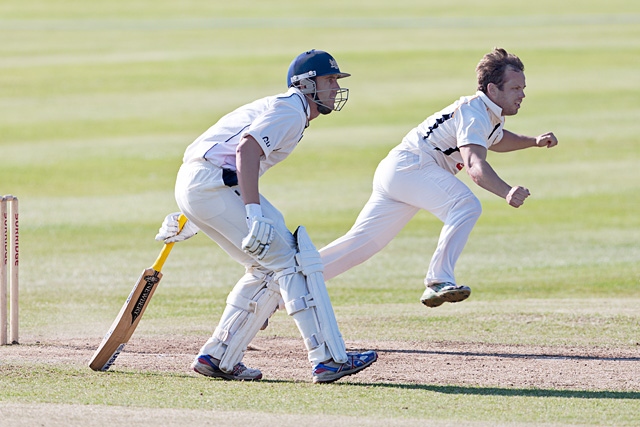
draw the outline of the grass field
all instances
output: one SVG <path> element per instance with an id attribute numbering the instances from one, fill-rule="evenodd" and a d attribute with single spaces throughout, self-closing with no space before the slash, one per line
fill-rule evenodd
<path id="1" fill-rule="evenodd" d="M 173 196 L 174 179 L 185 147 L 223 114 L 246 102 L 283 91 L 287 66 L 295 55 L 310 48 L 328 50 L 352 77 L 343 82 L 352 91 L 344 111 L 313 121 L 297 151 L 263 178 L 261 190 L 283 212 L 291 228 L 304 223 L 318 248 L 346 232 L 368 197 L 375 166 L 405 133 L 433 112 L 475 91 L 475 65 L 485 52 L 498 45 L 519 55 L 526 65 L 527 97 L 518 116 L 507 118 L 507 129 L 528 135 L 553 130 L 561 142 L 556 149 L 489 155 L 489 161 L 507 182 L 527 186 L 534 195 L 518 210 L 467 182 L 483 202 L 483 214 L 459 262 L 457 280 L 474 288 L 470 300 L 429 310 L 419 304 L 423 280 L 441 225 L 432 215 L 419 213 L 385 251 L 327 284 L 346 341 L 499 346 L 582 352 L 622 351 L 630 372 L 640 372 L 640 170 L 640 3 L 632 0 L 519 2 L 496 0 L 448 3 L 411 0 L 304 3 L 283 1 L 149 1 L 5 0 L 0 5 L 0 194 L 16 194 L 21 200 L 21 346 L 0 347 L 0 425 L 146 425 L 308 425 L 315 422 L 348 425 L 520 426 L 525 425 L 640 425 L 640 382 L 616 389 L 596 384 L 581 387 L 478 384 L 347 380 L 323 388 L 304 381 L 266 381 L 252 385 L 210 381 L 183 370 L 113 368 L 108 374 L 91 372 L 73 353 L 50 362 L 40 345 L 80 341 L 96 347 L 142 270 L 151 264 L 161 247 L 153 238 L 165 214 L 177 210 Z M 163 271 L 165 277 L 132 340 L 174 337 L 203 344 L 223 310 L 226 295 L 243 271 L 200 234 L 175 248 Z M 291 319 L 279 312 L 263 335 L 292 339 L 298 336 Z M 12 347 L 33 349 L 33 360 L 13 358 Z"/>

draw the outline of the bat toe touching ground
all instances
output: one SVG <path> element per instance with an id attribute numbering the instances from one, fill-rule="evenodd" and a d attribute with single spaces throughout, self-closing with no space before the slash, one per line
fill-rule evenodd
<path id="1" fill-rule="evenodd" d="M 134 332 L 162 277 L 161 269 L 175 243 L 165 243 L 158 257 L 152 266 L 144 270 L 132 290 L 116 318 L 89 362 L 89 367 L 95 371 L 107 371 L 114 362 Z M 184 215 L 180 215 L 179 220 L 180 229 L 185 225 L 187 219 Z"/>

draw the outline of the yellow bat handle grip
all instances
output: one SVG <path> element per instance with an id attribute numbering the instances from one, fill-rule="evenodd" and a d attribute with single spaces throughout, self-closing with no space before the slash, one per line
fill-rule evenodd
<path id="1" fill-rule="evenodd" d="M 158 257 L 154 263 L 151 268 L 156 271 L 160 271 L 164 264 L 175 243 L 165 243 Z M 188 219 L 181 213 L 178 219 L 179 229 L 181 231 Z"/>

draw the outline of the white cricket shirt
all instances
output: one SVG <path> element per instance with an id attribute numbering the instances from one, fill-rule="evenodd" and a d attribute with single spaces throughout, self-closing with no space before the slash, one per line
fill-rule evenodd
<path id="1" fill-rule="evenodd" d="M 238 108 L 224 116 L 187 147 L 183 159 L 184 164 L 199 159 L 205 159 L 218 166 L 236 171 L 236 148 L 244 135 L 251 135 L 261 146 L 264 152 L 260 162 L 260 176 L 274 165 L 286 158 L 298 144 L 308 123 L 310 111 L 308 103 L 304 95 L 297 88 L 290 88 L 286 93 L 262 98 Z"/>
<path id="2" fill-rule="evenodd" d="M 502 109 L 492 101 L 483 92 L 479 91 L 474 95 L 462 97 L 452 104 L 440 111 L 430 116 L 405 136 L 402 142 L 397 148 L 416 153 L 421 151 L 430 153 L 441 167 L 455 174 L 464 167 L 463 161 L 459 151 L 459 147 L 471 144 L 479 145 L 488 148 L 502 139 L 505 118 L 502 114 Z"/>

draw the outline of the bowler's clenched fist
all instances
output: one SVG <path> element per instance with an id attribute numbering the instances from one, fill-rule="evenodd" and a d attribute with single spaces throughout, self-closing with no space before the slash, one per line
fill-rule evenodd
<path id="1" fill-rule="evenodd" d="M 540 147 L 544 147 L 551 148 L 557 145 L 558 145 L 558 141 L 553 132 L 548 132 L 543 134 L 536 137 L 536 146 Z"/>
<path id="2" fill-rule="evenodd" d="M 513 186 L 509 192 L 506 198 L 506 200 L 510 206 L 517 208 L 521 206 L 524 202 L 526 198 L 530 196 L 529 190 L 523 187 L 519 186 Z"/>

